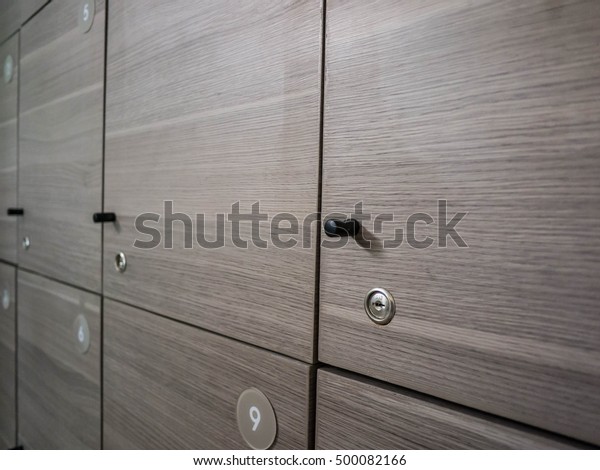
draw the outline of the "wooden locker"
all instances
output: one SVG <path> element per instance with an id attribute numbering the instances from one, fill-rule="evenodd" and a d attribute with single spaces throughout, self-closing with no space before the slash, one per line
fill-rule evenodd
<path id="1" fill-rule="evenodd" d="M 250 388 L 256 388 L 265 394 L 272 406 L 277 420 L 277 433 L 272 449 L 306 449 L 312 444 L 312 366 L 184 324 L 110 300 L 105 300 L 104 345 L 104 447 L 110 449 L 233 449 L 248 448 L 239 431 L 236 416 L 236 404 L 241 393 Z"/>
<path id="2" fill-rule="evenodd" d="M 146 1 L 113 3 L 110 8 L 107 74 L 106 166 L 105 209 L 117 214 L 117 224 L 106 227 L 104 242 L 104 289 L 110 297 L 306 361 L 314 361 L 314 319 L 317 222 L 309 225 L 295 247 L 281 250 L 269 241 L 274 214 L 290 213 L 301 222 L 318 210 L 320 100 L 321 2 L 317 0 L 270 2 L 223 2 L 180 0 L 169 2 Z M 265 249 L 249 242 L 246 249 L 234 246 L 228 216 L 237 202 L 241 213 L 250 213 L 252 205 L 259 202 L 262 214 L 268 214 L 258 232 L 269 244 Z M 148 241 L 148 236 L 137 231 L 134 223 L 138 215 L 152 213 L 162 218 L 158 223 L 148 222 L 151 228 L 161 227 L 163 236 L 157 248 L 133 247 L 135 241 Z M 190 216 L 192 226 L 174 220 L 171 245 L 162 229 L 167 213 L 164 201 L 172 201 L 172 211 Z M 219 249 L 202 248 L 195 237 L 196 214 L 205 214 L 205 238 L 226 240 Z M 115 257 L 122 252 L 127 258 L 126 272 L 115 270 Z M 240 238 L 250 241 L 250 223 L 241 223 Z M 223 214 L 225 225 L 221 237 L 215 227 L 218 214 Z M 183 247 L 186 236 L 191 240 L 191 250 Z"/>
<path id="3" fill-rule="evenodd" d="M 527 1 L 352 1 L 328 0 L 323 173 L 323 213 L 340 212 L 350 215 L 359 201 L 366 215 L 392 214 L 396 220 L 376 227 L 373 219 L 363 222 L 363 232 L 342 248 L 321 250 L 319 359 L 324 362 L 585 441 L 600 444 L 600 246 L 596 240 L 600 229 L 600 53 L 600 3 L 580 0 L 568 2 Z M 385 288 L 395 299 L 396 315 L 387 326 L 371 322 L 364 309 L 365 295 L 373 288 Z M 451 220 L 460 213 L 467 213 L 455 228 L 467 248 L 454 235 Z M 403 244 L 393 248 L 394 231 L 404 230 Z M 410 222 L 420 219 L 412 240 Z"/>
<path id="4" fill-rule="evenodd" d="M 16 348 L 16 298 L 15 281 L 16 271 L 14 267 L 0 262 L 0 449 L 10 449 L 16 446 L 16 374 L 15 370 L 16 360 L 15 352 Z"/>
<path id="5" fill-rule="evenodd" d="M 98 292 L 101 288 L 101 224 L 93 224 L 93 214 L 102 211 L 103 108 L 104 78 L 105 1 L 95 0 L 95 12 L 91 29 L 85 32 L 80 19 L 84 14 L 81 0 L 65 0 L 51 3 L 23 27 L 21 34 L 21 62 L 19 144 L 19 203 L 26 210 L 19 227 L 20 242 L 19 261 L 21 266 L 70 284 Z M 29 242 L 29 249 L 25 248 L 25 237 Z"/>
<path id="6" fill-rule="evenodd" d="M 512 422 L 435 399 L 410 391 L 332 369 L 320 369 L 318 373 L 316 439 L 317 449 L 466 449 L 563 449 L 586 448 L 583 444 Z"/>
<path id="7" fill-rule="evenodd" d="M 17 207 L 17 151 L 18 133 L 17 128 L 19 68 L 19 36 L 16 34 L 0 45 L 0 62 L 3 68 L 3 73 L 0 79 L 0 259 L 12 263 L 17 263 L 17 218 L 8 214 L 8 209 Z"/>
<path id="8" fill-rule="evenodd" d="M 101 333 L 101 297 L 24 271 L 18 271 L 19 306 L 18 331 L 18 429 L 20 445 L 34 449 L 99 449 L 101 445 L 101 397 L 100 393 Z"/>

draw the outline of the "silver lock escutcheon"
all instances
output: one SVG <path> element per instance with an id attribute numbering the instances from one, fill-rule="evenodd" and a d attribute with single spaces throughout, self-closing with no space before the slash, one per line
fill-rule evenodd
<path id="1" fill-rule="evenodd" d="M 391 293 L 385 289 L 381 288 L 373 288 L 365 295 L 364 308 L 369 318 L 375 323 L 381 325 L 386 325 L 393 319 L 396 310 L 395 301 Z"/>
<path id="2" fill-rule="evenodd" d="M 119 252 L 115 257 L 115 268 L 117 272 L 124 273 L 127 267 L 127 260 L 125 255 L 123 252 Z"/>
<path id="3" fill-rule="evenodd" d="M 25 251 L 29 249 L 31 244 L 28 236 L 24 236 L 22 240 L 22 245 Z"/>

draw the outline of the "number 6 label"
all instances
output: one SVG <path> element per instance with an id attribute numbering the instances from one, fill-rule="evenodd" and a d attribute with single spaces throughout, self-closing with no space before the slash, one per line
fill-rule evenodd
<path id="1" fill-rule="evenodd" d="M 80 5 L 78 22 L 80 31 L 85 34 L 90 30 L 93 23 L 95 12 L 95 0 L 83 0 Z"/>
<path id="2" fill-rule="evenodd" d="M 273 444 L 277 434 L 277 423 L 275 413 L 271 404 L 266 395 L 256 388 L 249 388 L 240 394 L 237 404 L 237 418 L 238 428 L 243 439 L 252 449 L 269 449 Z"/>

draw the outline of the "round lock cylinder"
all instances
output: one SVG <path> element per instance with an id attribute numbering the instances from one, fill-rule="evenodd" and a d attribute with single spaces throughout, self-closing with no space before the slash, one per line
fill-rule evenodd
<path id="1" fill-rule="evenodd" d="M 127 266 L 127 262 L 125 254 L 123 252 L 119 252 L 115 257 L 115 268 L 118 272 L 122 273 L 126 270 Z"/>
<path id="2" fill-rule="evenodd" d="M 375 323 L 381 325 L 386 325 L 393 319 L 396 310 L 395 301 L 391 293 L 385 289 L 381 288 L 374 288 L 369 291 L 365 297 L 364 306 L 366 312 L 369 318 Z"/>

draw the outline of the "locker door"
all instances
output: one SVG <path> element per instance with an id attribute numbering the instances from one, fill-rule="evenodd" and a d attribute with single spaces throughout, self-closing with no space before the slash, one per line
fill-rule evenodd
<path id="1" fill-rule="evenodd" d="M 16 446 L 16 389 L 15 384 L 16 378 L 15 369 L 16 331 L 15 327 L 16 305 L 16 298 L 15 281 L 16 271 L 14 267 L 0 262 L 0 449 L 9 449 Z"/>
<path id="2" fill-rule="evenodd" d="M 325 368 L 318 371 L 317 398 L 316 448 L 321 449 L 483 449 L 567 449 L 586 448 L 581 443 L 532 428 L 427 397 L 414 392 L 380 383 L 349 373 Z M 402 458 L 402 453 L 395 458 Z"/>
<path id="3" fill-rule="evenodd" d="M 82 2 L 78 0 L 67 0 L 51 3 L 23 27 L 21 35 L 21 65 L 19 141 L 20 145 L 19 174 L 19 202 L 26 212 L 20 223 L 20 241 L 19 262 L 21 266 L 77 286 L 99 292 L 101 287 L 101 225 L 93 223 L 93 214 L 102 210 L 102 173 L 105 3 L 101 0 Z"/>
<path id="4" fill-rule="evenodd" d="M 600 134 L 598 130 L 600 111 L 600 3 L 581 0 L 556 4 L 544 1 L 467 2 L 462 0 L 396 1 L 328 0 L 323 173 L 323 214 L 335 212 L 362 218 L 362 230 L 342 247 L 322 248 L 319 359 L 327 363 L 593 443 L 600 444 L 600 260 Z M 323 225 L 346 222 L 335 215 Z M 332 229 L 328 242 L 340 242 Z"/>
<path id="5" fill-rule="evenodd" d="M 79 290 L 34 274 L 18 271 L 19 308 L 18 331 L 18 398 L 19 442 L 27 448 L 38 449 L 99 449 L 101 428 L 100 363 L 101 340 L 100 336 L 101 296 Z"/>
<path id="6" fill-rule="evenodd" d="M 312 439 L 311 410 L 312 366 L 168 319 L 108 299 L 105 303 L 104 371 L 104 446 L 110 449 L 200 449 L 243 449 L 250 448 L 307 449 Z"/>
<path id="7" fill-rule="evenodd" d="M 117 2 L 110 8 L 107 78 L 106 181 L 105 208 L 117 214 L 117 223 L 106 226 L 104 244 L 104 290 L 109 297 L 307 361 L 313 361 L 316 245 L 316 222 L 304 228 L 302 222 L 317 211 L 319 159 L 321 4 L 319 0 L 271 2 L 221 2 L 182 0 L 167 2 Z M 239 222 L 239 244 L 230 219 L 237 204 L 240 214 L 252 214 L 252 205 L 257 204 L 254 219 L 258 224 L 256 232 L 266 244 L 252 240 L 251 222 Z M 299 220 L 295 246 L 283 248 L 290 237 L 283 232 L 294 224 L 280 217 Z M 151 240 L 136 220 L 161 234 L 156 245 L 144 243 Z M 197 239 L 199 231 L 207 242 L 222 241 L 222 246 L 212 248 Z M 204 216 L 204 230 L 197 225 L 198 216 Z M 270 237 L 275 233 L 281 236 L 282 245 Z"/>
<path id="8" fill-rule="evenodd" d="M 2 78 L 0 82 L 0 259 L 15 264 L 17 260 L 17 217 L 9 214 L 8 209 L 17 209 L 17 132 L 19 66 L 19 37 L 17 33 L 0 46 L 0 62 L 3 68 Z"/>

